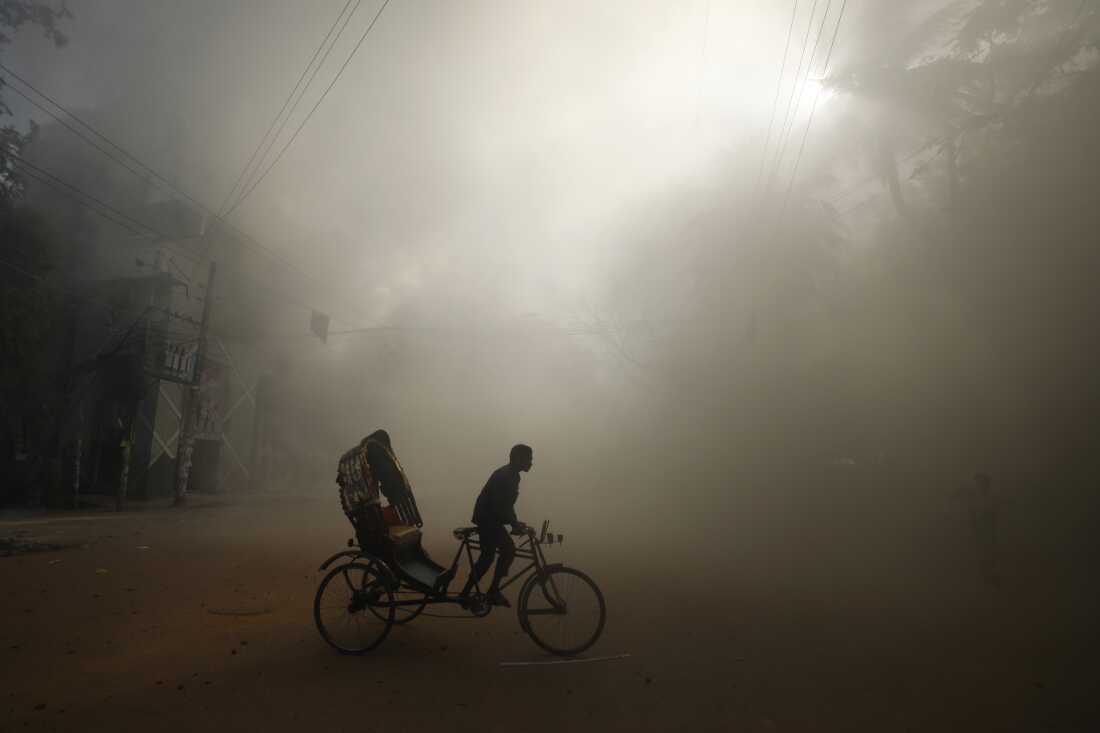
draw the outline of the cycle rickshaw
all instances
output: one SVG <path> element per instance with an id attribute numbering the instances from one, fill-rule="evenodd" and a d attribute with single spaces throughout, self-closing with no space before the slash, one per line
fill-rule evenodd
<path id="1" fill-rule="evenodd" d="M 479 618 L 486 616 L 493 610 L 479 586 L 466 599 L 448 590 L 464 554 L 471 570 L 474 563 L 473 550 L 480 548 L 476 527 L 459 527 L 452 534 L 460 543 L 451 565 L 445 568 L 432 561 L 422 546 L 421 529 L 423 523 L 410 488 L 402 500 L 391 504 L 388 512 L 394 520 L 386 524 L 384 541 L 369 551 L 348 539 L 349 549 L 333 554 L 318 569 L 325 572 L 314 599 L 314 620 L 323 639 L 342 654 L 363 654 L 381 645 L 394 625 L 410 622 L 432 605 L 452 604 Z M 524 580 L 518 596 L 517 615 L 521 629 L 541 648 L 555 654 L 569 656 L 582 653 L 598 640 L 606 622 L 606 606 L 601 590 L 587 574 L 559 563 L 547 563 L 543 547 L 562 542 L 562 536 L 549 533 L 549 522 L 544 522 L 539 533 L 527 529 L 516 547 L 516 563 L 523 566 L 512 574 L 500 589 Z M 339 477 L 345 511 L 350 511 L 345 497 L 358 495 L 377 502 L 378 491 L 362 444 L 343 455 Z"/>

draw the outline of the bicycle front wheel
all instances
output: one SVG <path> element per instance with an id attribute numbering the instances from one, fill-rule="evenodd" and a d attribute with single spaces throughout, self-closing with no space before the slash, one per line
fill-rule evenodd
<path id="1" fill-rule="evenodd" d="M 323 639 L 340 652 L 346 654 L 362 654 L 377 647 L 387 636 L 394 622 L 393 593 L 384 575 L 379 572 L 373 564 L 352 562 L 336 567 L 327 574 L 318 588 L 314 604 L 315 622 Z"/>
<path id="2" fill-rule="evenodd" d="M 554 654 L 569 656 L 579 654 L 593 645 L 602 633 L 606 619 L 606 606 L 602 593 L 590 577 L 575 569 L 559 566 L 550 568 L 529 580 L 521 592 L 518 607 L 518 615 L 522 629 L 542 648 Z"/>

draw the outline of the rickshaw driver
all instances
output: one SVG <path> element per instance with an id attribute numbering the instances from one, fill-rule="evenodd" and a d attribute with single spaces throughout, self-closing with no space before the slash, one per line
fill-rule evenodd
<path id="1" fill-rule="evenodd" d="M 527 525 L 517 519 L 514 506 L 519 494 L 520 473 L 530 470 L 533 464 L 533 450 L 529 445 L 517 444 L 510 451 L 508 464 L 495 470 L 490 477 L 477 498 L 472 519 L 478 530 L 481 553 L 460 596 L 466 598 L 475 585 L 489 568 L 498 552 L 500 556 L 486 597 L 490 604 L 511 607 L 509 602 L 499 589 L 501 580 L 507 575 L 515 555 L 515 546 L 504 525 L 511 525 L 513 534 L 520 534 L 527 531 Z"/>

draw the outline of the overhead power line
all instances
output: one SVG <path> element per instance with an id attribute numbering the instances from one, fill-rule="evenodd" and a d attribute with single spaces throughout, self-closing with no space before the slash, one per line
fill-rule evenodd
<path id="1" fill-rule="evenodd" d="M 833 0 L 829 0 L 822 17 L 800 86 L 794 109 L 787 128 L 784 132 L 780 156 L 776 163 L 775 175 L 777 179 L 781 176 L 783 161 L 786 157 L 788 149 L 798 123 L 798 117 L 805 94 L 813 69 L 818 49 L 825 34 L 825 30 Z M 815 94 L 815 105 L 819 96 Z"/>
<path id="2" fill-rule="evenodd" d="M 240 245 L 254 249 L 288 270 L 307 280 L 311 280 L 319 284 L 324 284 L 320 279 L 305 272 L 295 264 L 227 221 L 225 217 L 218 214 L 167 179 L 124 148 L 111 140 L 77 115 L 0 62 L 0 69 L 54 106 L 64 114 L 137 164 L 163 185 L 193 205 L 200 211 L 211 217 L 214 222 L 222 226 L 235 237 Z M 142 177 L 128 165 L 89 139 L 88 135 L 82 133 L 67 124 L 66 129 L 133 174 Z M 56 113 L 43 107 L 38 107 L 61 124 L 63 118 Z M 8 88 L 15 89 L 9 83 Z"/>
<path id="3" fill-rule="evenodd" d="M 785 196 L 782 211 L 785 212 L 789 203 L 808 137 L 821 95 L 821 90 L 815 96 L 802 138 L 801 144 L 794 163 Z M 827 78 L 832 56 L 835 49 L 836 43 L 844 17 L 847 4 L 847 0 L 843 0 L 830 45 L 823 68 L 822 78 Z"/>
<path id="4" fill-rule="evenodd" d="M 777 82 L 770 120 L 761 157 L 760 166 L 754 188 L 754 199 L 758 193 L 763 177 L 767 159 L 781 92 L 796 19 L 799 0 L 794 0 L 783 55 L 782 62 Z"/>
<path id="5" fill-rule="evenodd" d="M 798 116 L 808 83 L 812 72 L 819 47 L 824 36 L 827 23 L 833 0 L 828 0 L 816 34 L 813 46 L 808 58 L 804 74 L 802 78 L 793 112 L 790 117 L 787 128 L 783 132 L 783 138 L 781 156 L 776 172 L 777 176 L 781 170 L 782 158 L 786 157 L 787 147 L 798 120 Z"/>
<path id="6" fill-rule="evenodd" d="M 259 177 L 226 213 L 226 216 L 232 214 L 264 179 L 280 160 L 293 143 L 332 89 L 336 84 L 351 61 L 354 57 L 390 2 L 390 0 L 385 0 L 380 7 L 343 64 L 327 87 L 274 159 Z"/>
<path id="7" fill-rule="evenodd" d="M 16 165 L 28 168 L 48 180 L 77 196 L 91 202 L 101 209 L 110 213 L 122 221 L 117 220 L 110 217 L 104 217 L 127 229 L 134 235 L 167 238 L 163 234 L 154 228 L 141 222 L 98 198 L 61 179 L 48 171 L 27 161 L 20 157 L 12 157 Z M 145 230 L 145 234 L 141 234 L 141 230 Z"/>
<path id="8" fill-rule="evenodd" d="M 123 148 L 117 145 L 79 117 L 68 110 L 62 105 L 4 64 L 0 61 L 0 70 L 2 70 L 51 104 L 65 112 L 68 116 L 95 136 L 132 160 L 151 175 L 171 187 L 171 183 L 165 181 L 153 170 Z M 8 88 L 17 93 L 75 133 L 76 131 L 61 121 L 55 114 L 38 104 L 9 84 Z M 177 192 L 186 197 L 185 193 L 177 191 Z M 192 202 L 200 206 L 199 202 Z M 102 149 L 96 146 L 103 153 Z"/>
<path id="9" fill-rule="evenodd" d="M 41 275 L 28 270 L 19 264 L 0 258 L 0 265 L 18 273 L 36 282 L 42 287 L 52 290 L 74 302 L 80 302 L 117 312 L 119 309 L 113 298 L 105 294 L 81 293 L 53 282 Z M 194 320 L 166 309 L 146 306 L 146 310 L 152 309 L 165 314 L 171 319 L 175 318 L 180 320 L 191 321 Z"/>
<path id="10" fill-rule="evenodd" d="M 109 222 L 129 232 L 132 236 L 154 242 L 166 247 L 173 245 L 172 240 L 157 230 L 135 219 L 71 183 L 60 178 L 54 174 L 19 157 L 13 157 L 12 161 L 21 168 L 20 173 L 58 192 Z M 181 257 L 196 260 L 196 256 L 177 247 L 173 247 L 170 252 Z"/>
<path id="11" fill-rule="evenodd" d="M 7 88 L 11 90 L 38 109 L 51 117 L 66 129 L 82 139 L 88 144 L 139 178 L 145 178 L 151 173 L 135 170 L 129 162 L 121 159 L 71 125 L 64 119 L 58 116 L 27 94 L 16 87 L 8 84 Z"/>
<path id="12" fill-rule="evenodd" d="M 353 0 L 347 0 L 327 33 L 313 53 L 313 54 L 279 111 L 272 120 L 267 130 L 257 145 L 219 209 L 219 214 L 223 213 L 233 197 L 237 192 L 238 188 L 244 189 L 247 185 L 246 174 L 250 177 L 255 173 L 250 171 L 261 150 L 265 149 L 257 165 L 258 170 L 271 146 L 281 133 L 306 91 L 312 82 L 313 76 L 302 90 L 302 95 L 298 95 L 298 101 L 287 111 L 288 107 L 301 86 L 303 81 L 340 22 Z M 284 119 L 278 131 L 271 135 L 280 119 Z M 317 66 L 319 70 L 328 55 L 326 51 L 325 56 Z M 329 48 L 330 52 L 339 37 L 339 33 Z M 356 1 L 356 10 L 361 1 Z M 354 9 L 348 19 L 355 13 Z M 284 112 L 288 114 L 283 118 Z"/>
<path id="13" fill-rule="evenodd" d="M 140 225 L 148 230 L 147 234 L 136 230 L 126 222 L 114 218 L 113 214 L 123 218 L 128 218 L 125 214 L 95 197 L 43 169 L 18 158 L 14 158 L 17 164 L 29 168 L 33 173 L 27 170 L 21 171 L 26 175 L 58 191 L 114 224 L 129 231 L 135 236 L 152 240 L 165 240 L 166 236 L 149 227 Z M 323 312 L 322 310 L 284 292 L 267 295 L 267 301 L 293 305 L 312 312 Z M 258 285 L 264 290 L 270 290 L 268 284 L 241 271 L 236 271 L 233 276 Z M 0 263 L 42 282 L 42 278 L 19 268 L 10 262 L 0 261 Z M 181 252 L 173 253 L 186 257 L 191 256 Z M 135 224 L 141 224 L 135 220 L 131 220 Z M 232 296 L 228 300 L 236 300 Z"/>
<path id="14" fill-rule="evenodd" d="M 105 211 L 97 207 L 94 203 L 90 203 L 45 177 L 32 172 L 28 169 L 22 169 L 18 172 L 23 176 L 61 193 L 109 222 L 129 232 L 132 236 L 141 237 L 148 237 L 148 235 L 143 235 L 125 223 L 115 218 Z"/>
<path id="15" fill-rule="evenodd" d="M 799 83 L 805 63 L 814 21 L 820 0 L 814 0 L 807 22 L 798 65 L 796 69 L 781 126 L 775 154 L 772 160 L 771 169 L 766 181 L 765 195 L 770 191 L 785 153 L 784 140 L 793 105 L 799 88 Z"/>
<path id="16" fill-rule="evenodd" d="M 7 87 L 21 96 L 83 141 L 135 176 L 144 179 L 150 176 L 206 214 L 211 212 L 205 205 L 164 177 L 133 154 L 107 137 L 90 124 L 0 61 L 0 69 L 55 107 L 68 118 L 74 121 L 94 136 L 116 150 L 146 172 L 135 171 L 133 166 L 110 152 L 83 133 L 67 123 L 66 119 L 32 99 L 9 83 Z"/>

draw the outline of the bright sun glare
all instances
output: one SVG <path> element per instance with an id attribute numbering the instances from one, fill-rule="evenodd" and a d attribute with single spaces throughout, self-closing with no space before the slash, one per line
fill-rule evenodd
<path id="1" fill-rule="evenodd" d="M 807 90 L 817 95 L 817 101 L 818 105 L 823 104 L 833 97 L 835 92 L 832 88 L 824 83 L 826 79 L 814 78 L 807 78 Z"/>

